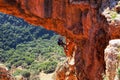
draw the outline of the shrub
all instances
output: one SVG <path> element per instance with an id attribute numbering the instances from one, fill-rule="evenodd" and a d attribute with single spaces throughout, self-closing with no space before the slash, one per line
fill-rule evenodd
<path id="1" fill-rule="evenodd" d="M 23 71 L 18 69 L 13 73 L 13 76 L 16 76 L 22 74 Z"/>
<path id="2" fill-rule="evenodd" d="M 110 14 L 112 19 L 115 19 L 117 16 L 117 12 L 111 11 Z"/>
<path id="3" fill-rule="evenodd" d="M 16 66 L 17 67 L 22 65 L 23 63 L 23 61 L 19 60 L 21 61 L 19 61 L 15 63 L 14 62 L 14 66 Z"/>
<path id="4" fill-rule="evenodd" d="M 23 71 L 22 74 L 23 77 L 28 78 L 30 77 L 30 72 L 26 71 Z"/>
<path id="5" fill-rule="evenodd" d="M 44 61 L 46 62 L 38 63 L 37 62 L 32 64 L 30 68 L 32 70 L 36 71 L 37 72 L 44 71 L 46 73 L 50 73 L 54 72 L 57 65 L 57 62 L 55 61 Z"/>
<path id="6" fill-rule="evenodd" d="M 117 69 L 118 78 L 120 79 L 120 68 Z"/>
<path id="7" fill-rule="evenodd" d="M 48 61 L 46 62 L 45 62 L 40 65 L 40 69 L 44 71 L 45 73 L 49 73 L 54 72 L 57 65 L 57 62 L 53 61 L 52 62 Z"/>

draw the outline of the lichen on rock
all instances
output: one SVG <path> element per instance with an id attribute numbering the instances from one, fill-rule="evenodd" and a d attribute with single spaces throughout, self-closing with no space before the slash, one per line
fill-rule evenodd
<path id="1" fill-rule="evenodd" d="M 113 39 L 115 40 L 111 40 L 110 39 L 109 44 L 105 50 L 105 55 L 104 59 L 105 57 L 106 69 L 106 74 L 105 72 L 107 80 L 119 80 L 120 78 L 118 76 L 118 71 L 117 73 L 118 69 L 119 67 L 120 69 L 120 39 Z"/>
<path id="2" fill-rule="evenodd" d="M 109 25 L 114 26 L 120 26 L 120 1 L 118 0 L 119 1 L 115 0 L 109 0 L 108 2 L 111 4 L 107 4 L 108 6 L 104 8 L 103 12 L 102 13 L 106 18 L 108 22 Z"/>

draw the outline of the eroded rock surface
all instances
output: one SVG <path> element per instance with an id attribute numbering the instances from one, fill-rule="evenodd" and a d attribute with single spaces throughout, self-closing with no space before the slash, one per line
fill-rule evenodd
<path id="1" fill-rule="evenodd" d="M 0 64 L 0 80 L 15 80 L 15 78 L 11 75 L 6 67 Z"/>
<path id="2" fill-rule="evenodd" d="M 109 24 L 109 25 L 114 26 L 120 26 L 119 22 L 120 24 L 120 1 L 118 0 L 119 1 L 115 0 L 117 1 L 113 0 L 110 0 L 110 2 L 109 4 L 108 2 L 109 6 L 105 7 L 103 11 L 102 12 L 102 13 L 106 18 Z"/>
<path id="3" fill-rule="evenodd" d="M 104 59 L 105 57 L 106 69 L 106 74 L 105 78 L 108 80 L 119 80 L 120 78 L 118 76 L 118 68 L 120 68 L 120 39 L 113 39 L 115 40 L 111 40 L 109 43 L 109 44 L 105 50 L 105 55 Z"/>
<path id="4" fill-rule="evenodd" d="M 120 29 L 118 26 L 117 29 L 112 26 L 111 29 L 106 19 L 102 13 L 106 7 L 110 7 L 112 5 L 111 2 L 115 2 L 117 0 L 0 0 L 0 11 L 7 14 L 11 14 L 18 17 L 22 18 L 28 22 L 35 25 L 40 25 L 46 28 L 47 29 L 52 30 L 66 37 L 71 42 L 75 44 L 72 49 L 74 50 L 72 52 L 70 47 L 67 51 L 70 55 L 74 55 L 72 54 L 75 53 L 74 56 L 70 56 L 68 59 L 70 62 L 74 57 L 74 65 L 72 66 L 75 70 L 75 74 L 77 80 L 102 80 L 102 73 L 104 73 L 105 69 L 104 54 L 104 50 L 110 38 L 116 38 L 120 37 Z M 72 79 L 73 78 L 71 77 L 75 75 L 70 75 L 68 78 L 68 80 Z M 59 80 L 65 80 L 65 78 L 63 74 L 63 79 L 59 78 Z M 65 74 L 63 70 L 62 72 L 64 74 Z M 56 74 L 59 74 L 59 70 L 58 73 Z"/>

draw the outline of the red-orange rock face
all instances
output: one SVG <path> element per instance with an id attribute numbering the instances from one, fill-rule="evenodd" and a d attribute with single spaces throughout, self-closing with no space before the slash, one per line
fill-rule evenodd
<path id="1" fill-rule="evenodd" d="M 5 69 L 7 68 L 0 67 L 0 80 L 15 80 L 15 78 L 13 78 L 9 72 L 7 72 L 9 71 Z"/>
<path id="2" fill-rule="evenodd" d="M 32 24 L 36 25 L 40 25 L 45 27 L 47 29 L 52 30 L 62 35 L 67 36 L 65 37 L 71 41 L 71 42 L 75 44 L 76 49 L 73 51 L 70 50 L 70 55 L 75 52 L 75 55 L 68 59 L 72 59 L 74 57 L 75 61 L 75 64 L 72 66 L 75 68 L 75 72 L 76 78 L 74 79 L 83 80 L 102 80 L 102 72 L 103 74 L 105 69 L 104 58 L 104 50 L 109 40 L 111 34 L 113 37 L 114 35 L 109 33 L 109 26 L 104 16 L 101 15 L 101 11 L 107 6 L 105 5 L 110 3 L 109 2 L 108 0 L 97 0 L 99 1 L 93 0 L 0 0 L 0 11 L 4 13 L 15 15 L 15 16 L 20 17 Z M 70 80 L 73 75 L 66 79 Z M 64 76 L 62 76 L 62 78 L 66 77 Z M 65 79 L 60 79 L 60 80 L 64 80 Z M 117 34 L 119 34 L 118 32 L 117 30 Z"/>

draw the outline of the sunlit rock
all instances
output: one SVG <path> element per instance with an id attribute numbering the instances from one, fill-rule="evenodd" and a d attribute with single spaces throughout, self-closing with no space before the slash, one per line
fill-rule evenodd
<path id="1" fill-rule="evenodd" d="M 120 53 L 120 48 L 119 50 L 120 46 L 120 39 L 116 39 L 109 41 L 109 44 L 105 50 L 105 55 L 104 59 L 105 57 L 106 69 L 106 76 L 107 80 L 119 80 L 118 77 L 118 72 L 117 71 L 120 66 L 119 67 L 120 63 L 119 61 L 120 59 L 120 55 L 119 57 Z"/>

